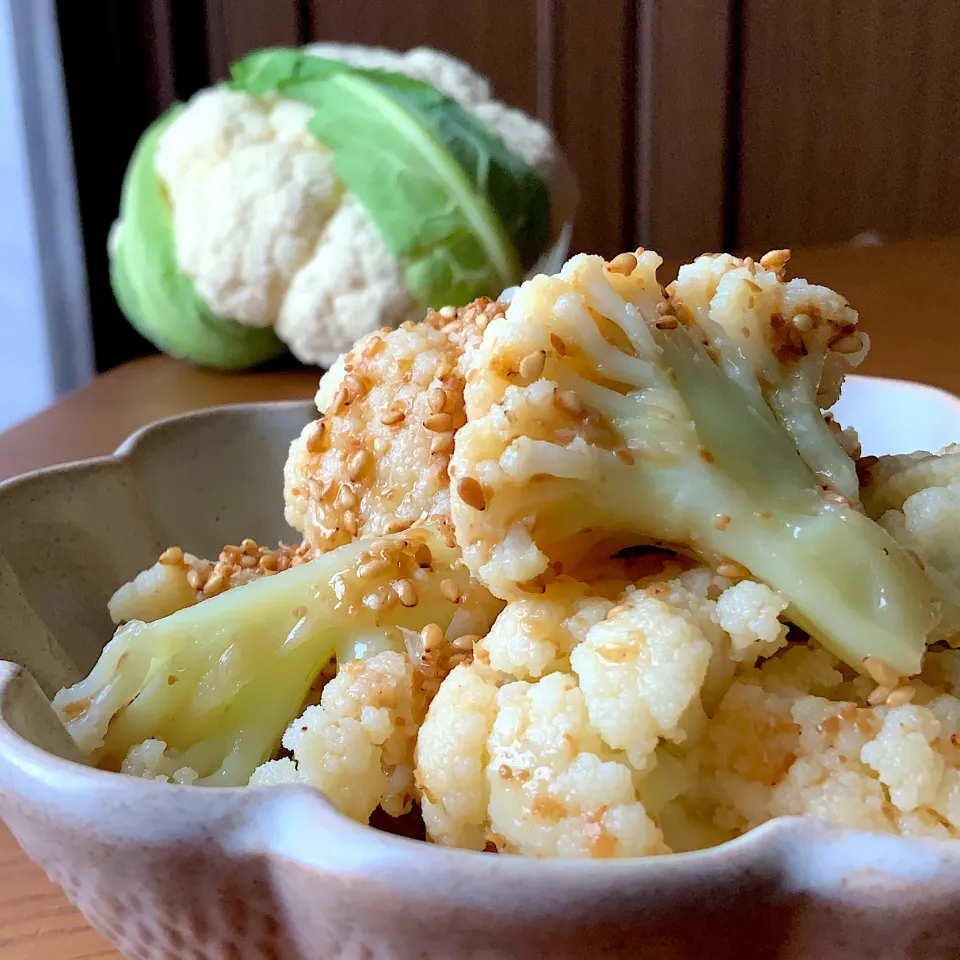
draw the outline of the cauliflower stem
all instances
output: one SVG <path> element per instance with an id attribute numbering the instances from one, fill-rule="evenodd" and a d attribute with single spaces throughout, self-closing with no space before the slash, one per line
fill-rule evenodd
<path id="1" fill-rule="evenodd" d="M 792 389 L 781 391 L 775 406 L 767 399 L 770 377 L 788 383 L 798 365 L 786 361 L 764 377 L 738 341 L 717 322 L 697 321 L 692 307 L 664 298 L 655 276 L 660 257 L 640 251 L 622 268 L 596 257 L 576 256 L 557 277 L 538 277 L 522 286 L 504 317 L 491 323 L 471 359 L 466 396 L 469 422 L 459 434 L 450 472 L 454 478 L 453 517 L 466 562 L 494 593 L 507 599 L 542 587 L 543 578 L 560 564 L 567 573 L 586 546 L 617 536 L 624 543 L 665 543 L 704 558 L 732 576 L 754 576 L 781 593 L 790 605 L 788 616 L 854 668 L 863 671 L 865 657 L 882 658 L 903 676 L 916 673 L 940 614 L 935 588 L 910 555 L 806 463 L 791 431 L 817 401 L 815 391 L 791 402 Z M 817 438 L 814 461 L 850 462 L 837 440 Z M 778 329 L 774 313 L 755 338 L 771 337 Z M 802 341 L 795 352 L 810 355 L 815 346 Z M 718 313 L 707 296 L 707 317 Z"/>
<path id="2" fill-rule="evenodd" d="M 404 647 L 402 628 L 417 630 L 426 620 L 446 629 L 458 608 L 442 591 L 441 582 L 451 579 L 462 593 L 470 587 L 468 573 L 438 535 L 426 528 L 401 538 L 353 543 L 289 570 L 230 591 L 148 624 L 133 621 L 120 628 L 87 679 L 57 694 L 53 704 L 79 746 L 98 766 L 119 770 L 131 750 L 148 740 L 162 741 L 166 751 L 155 773 L 176 779 L 183 770 L 201 786 L 245 786 L 255 768 L 271 757 L 289 723 L 297 716 L 317 675 L 335 655 L 340 662 Z"/>

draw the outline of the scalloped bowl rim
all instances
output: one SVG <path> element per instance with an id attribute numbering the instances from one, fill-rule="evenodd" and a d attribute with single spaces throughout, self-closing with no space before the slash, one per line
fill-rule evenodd
<path id="1" fill-rule="evenodd" d="M 249 805 L 252 813 L 269 799 L 268 808 L 286 812 L 305 806 L 317 826 L 314 832 L 299 836 L 295 846 L 288 842 L 268 842 L 264 845 L 271 855 L 282 857 L 308 869 L 329 868 L 329 846 L 322 843 L 324 823 L 335 826 L 340 836 L 373 843 L 385 853 L 417 854 L 435 865 L 481 860 L 497 874 L 506 869 L 516 876 L 532 874 L 543 880 L 564 879 L 587 880 L 600 873 L 605 878 L 650 874 L 661 876 L 668 871 L 740 865 L 741 855 L 753 854 L 757 858 L 791 849 L 816 846 L 815 841 L 865 838 L 870 845 L 858 849 L 876 851 L 881 860 L 894 848 L 949 856 L 960 864 L 960 840 L 935 840 L 874 833 L 831 824 L 804 816 L 776 817 L 728 841 L 709 848 L 654 857 L 607 860 L 540 859 L 517 856 L 492 857 L 477 851 L 446 847 L 387 833 L 354 821 L 336 811 L 320 791 L 305 785 L 205 789 L 144 779 L 98 769 L 51 753 L 17 733 L 6 719 L 11 700 L 17 697 L 16 680 L 30 674 L 13 662 L 0 660 L 0 756 L 29 781 L 43 783 L 60 799 L 94 790 L 123 796 L 122 808 L 135 809 L 145 797 L 171 796 L 200 816 L 208 810 L 215 822 L 218 803 Z M 265 408 L 294 410 L 313 405 L 309 400 L 286 400 L 211 406 L 154 421 L 135 431 L 111 454 L 44 467 L 0 482 L 0 493 L 39 476 L 71 473 L 127 460 L 147 436 L 172 424 L 216 414 L 237 413 Z M 917 390 L 954 409 L 960 423 L 960 398 L 928 384 L 892 378 L 852 376 L 848 379 Z M 112 834 L 110 818 L 96 825 L 106 835 Z M 116 839 L 137 840 L 119 829 Z"/>

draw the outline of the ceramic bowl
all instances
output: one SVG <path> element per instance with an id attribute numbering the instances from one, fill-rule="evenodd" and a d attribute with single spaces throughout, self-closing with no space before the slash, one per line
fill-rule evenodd
<path id="1" fill-rule="evenodd" d="M 44 696 L 91 666 L 111 631 L 105 604 L 111 592 L 174 541 L 203 555 L 248 535 L 266 542 L 290 535 L 281 520 L 281 468 L 288 442 L 312 414 L 307 403 L 254 405 L 202 412 L 146 427 L 110 458 L 57 467 L 0 486 L 0 650 L 8 662 L 0 663 L 0 812 L 22 845 L 95 926 L 131 958 L 320 960 L 631 957 L 655 960 L 775 958 L 956 960 L 960 953 L 960 845 L 861 834 L 798 818 L 773 821 L 739 839 L 709 851 L 636 861 L 542 861 L 445 849 L 355 825 L 334 811 L 321 794 L 305 787 L 205 790 L 129 778 L 83 766 Z M 960 400 L 918 385 L 852 379 L 841 414 L 863 430 L 868 453 L 940 446 L 960 436 Z"/>

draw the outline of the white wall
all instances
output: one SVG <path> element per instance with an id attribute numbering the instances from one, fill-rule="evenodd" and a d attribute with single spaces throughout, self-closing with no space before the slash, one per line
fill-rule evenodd
<path id="1" fill-rule="evenodd" d="M 17 76 L 9 2 L 5 1 L 0 8 L 0 430 L 49 403 L 54 397 L 53 369 L 49 351 L 32 206 L 21 100 Z"/>
<path id="2" fill-rule="evenodd" d="M 48 405 L 56 396 L 83 384 L 93 375 L 89 312 L 68 121 L 53 0 L 0 0 L 0 430 Z"/>

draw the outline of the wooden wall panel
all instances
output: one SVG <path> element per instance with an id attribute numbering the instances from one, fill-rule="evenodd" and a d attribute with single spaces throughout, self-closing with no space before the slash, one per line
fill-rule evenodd
<path id="1" fill-rule="evenodd" d="M 742 0 L 742 74 L 735 241 L 750 249 L 848 240 L 863 231 L 876 231 L 889 238 L 960 232 L 960 5 L 954 0 L 860 0 L 856 4 L 831 0 Z"/>
<path id="2" fill-rule="evenodd" d="M 497 97 L 532 113 L 537 108 L 536 19 L 536 0 L 502 0 L 498 2 L 479 2 L 457 3 L 450 0 L 362 0 L 313 0 L 307 5 L 310 13 L 305 35 L 312 40 L 369 44 L 403 50 L 422 45 L 437 47 L 465 60 L 491 79 Z"/>
<path id="3" fill-rule="evenodd" d="M 733 0 L 637 0 L 637 154 L 634 172 L 636 196 L 636 240 L 670 258 L 685 258 L 724 247 L 729 112 L 734 102 L 730 85 L 735 77 L 730 50 L 736 28 Z"/>
<path id="4" fill-rule="evenodd" d="M 208 56 L 211 79 L 220 79 L 228 75 L 230 64 L 251 50 L 268 46 L 297 45 L 302 41 L 303 31 L 299 0 L 205 0 Z"/>

